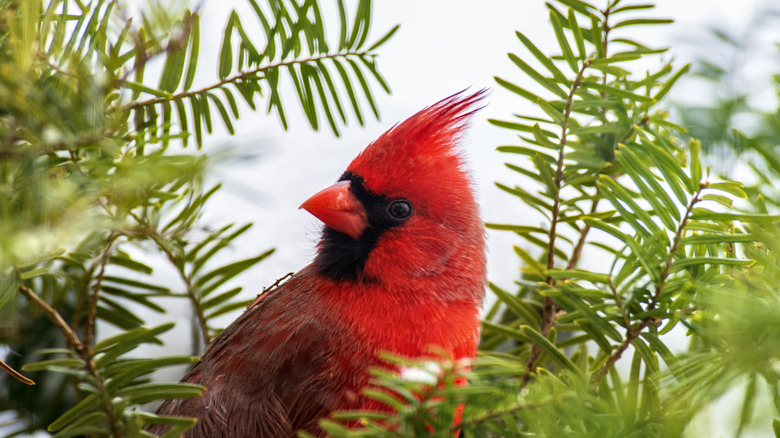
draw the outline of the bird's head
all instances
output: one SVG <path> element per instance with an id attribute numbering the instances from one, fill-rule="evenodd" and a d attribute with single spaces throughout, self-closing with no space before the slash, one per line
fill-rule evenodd
<path id="1" fill-rule="evenodd" d="M 473 108 L 484 95 L 484 90 L 471 95 L 456 94 L 428 107 L 387 131 L 356 157 L 336 184 L 314 195 L 301 206 L 324 222 L 325 226 L 314 264 L 326 277 L 381 282 L 389 276 L 396 278 L 428 277 L 438 275 L 447 269 L 473 269 L 484 279 L 484 234 L 468 172 L 465 170 L 458 143 L 467 120 L 479 108 Z"/>

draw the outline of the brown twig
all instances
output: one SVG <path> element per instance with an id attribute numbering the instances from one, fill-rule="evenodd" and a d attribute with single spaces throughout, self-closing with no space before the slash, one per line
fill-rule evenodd
<path id="1" fill-rule="evenodd" d="M 35 385 L 34 381 L 28 378 L 23 375 L 1 360 L 0 361 L 0 368 L 16 379 L 28 385 Z"/>
<path id="2" fill-rule="evenodd" d="M 659 283 L 658 283 L 652 300 L 647 310 L 653 310 L 656 306 L 661 296 L 665 282 L 669 275 L 672 263 L 675 255 L 679 248 L 679 245 L 682 239 L 682 235 L 685 229 L 696 204 L 702 200 L 700 197 L 702 190 L 706 187 L 706 183 L 702 183 L 688 206 L 684 217 L 677 229 L 673 243 L 663 269 Z"/>
<path id="3" fill-rule="evenodd" d="M 258 302 L 260 298 L 278 288 L 283 281 L 294 276 L 294 272 L 289 272 L 282 277 L 277 279 L 274 283 L 269 286 L 263 287 L 262 291 L 257 295 L 255 300 L 247 306 L 249 307 Z"/>
<path id="4" fill-rule="evenodd" d="M 91 347 L 87 353 L 82 354 L 82 358 L 84 361 L 86 370 L 95 378 L 95 386 L 102 396 L 107 393 L 102 376 L 97 368 L 96 364 L 92 355 Z M 115 416 L 112 403 L 104 397 L 100 396 L 100 400 L 107 417 L 108 421 L 113 437 L 118 438 L 122 436 L 120 425 Z"/>
<path id="5" fill-rule="evenodd" d="M 94 353 L 92 347 L 94 336 L 94 330 L 100 293 L 102 289 L 103 277 L 112 252 L 112 246 L 119 235 L 113 231 L 108 238 L 100 258 L 97 262 L 99 266 L 89 305 L 87 311 L 87 315 L 85 323 L 83 347 L 81 353 L 83 359 L 87 370 L 95 379 L 96 388 L 102 393 L 106 393 L 104 382 L 100 373 L 94 360 Z M 114 415 L 113 406 L 109 400 L 106 400 L 101 397 L 101 402 L 106 413 L 113 436 L 117 437 L 121 436 L 121 429 Z M 94 268 L 90 268 L 90 272 L 94 272 Z M 86 278 L 91 278 L 91 275 Z"/>
<path id="6" fill-rule="evenodd" d="M 118 235 L 112 232 L 108 238 L 103 252 L 100 258 L 97 262 L 99 267 L 88 308 L 84 331 L 84 343 L 86 355 L 90 357 L 90 361 L 92 355 L 91 346 L 94 336 L 94 327 L 99 299 L 100 292 L 102 291 L 102 284 L 106 266 L 110 258 L 112 246 Z"/>
<path id="7" fill-rule="evenodd" d="M 91 348 L 82 343 L 75 332 L 64 320 L 59 313 L 44 300 L 25 285 L 21 284 L 19 287 L 20 292 L 30 301 L 34 302 L 39 305 L 47 316 L 63 333 L 68 347 L 83 359 L 86 371 L 95 379 L 95 386 L 100 393 L 107 394 L 102 377 L 97 367 L 93 357 Z M 107 417 L 112 434 L 115 438 L 119 438 L 122 436 L 120 424 L 115 417 L 113 407 L 110 400 L 100 397 L 101 403 Z M 111 244 L 107 244 L 107 248 L 110 248 Z M 86 322 L 90 325 L 90 320 Z"/>
<path id="8" fill-rule="evenodd" d="M 570 89 L 567 99 L 566 106 L 564 110 L 559 152 L 556 167 L 555 181 L 556 189 L 551 215 L 551 222 L 548 237 L 549 241 L 547 252 L 547 269 L 553 269 L 555 257 L 555 242 L 557 234 L 557 227 L 560 211 L 560 193 L 563 183 L 564 152 L 567 140 L 568 124 L 575 94 L 582 83 L 584 73 L 591 63 L 593 59 L 586 59 L 583 63 Z M 551 297 L 544 297 L 543 310 L 540 332 L 543 336 L 547 336 L 553 324 L 557 310 L 557 305 Z M 541 354 L 541 347 L 534 345 L 529 356 L 524 374 L 522 378 L 522 387 L 526 386 L 530 380 L 534 365 Z M 549 285 L 553 285 L 554 279 L 548 275 L 545 282 Z"/>
<path id="9" fill-rule="evenodd" d="M 585 224 L 580 233 L 579 239 L 569 259 L 566 269 L 569 270 L 575 268 L 581 256 L 588 235 L 591 228 L 590 224 Z M 600 199 L 598 190 L 594 196 L 591 206 L 590 213 L 591 214 L 597 213 L 598 206 Z"/>
<path id="10" fill-rule="evenodd" d="M 186 295 L 190 300 L 196 319 L 196 326 L 193 326 L 193 337 L 194 341 L 192 349 L 192 354 L 196 356 L 200 356 L 200 344 L 197 338 L 201 337 L 204 345 L 208 345 L 211 341 L 206 317 L 198 296 L 197 296 L 190 277 L 185 272 L 183 266 L 180 268 L 180 263 L 178 263 L 177 257 L 160 239 L 160 237 L 155 230 L 150 236 L 165 254 L 178 273 L 186 288 Z"/>
<path id="11" fill-rule="evenodd" d="M 591 227 L 590 225 L 585 224 L 582 230 L 577 244 L 574 249 L 567 265 L 567 270 L 574 268 L 579 260 Z M 608 51 L 608 45 L 609 41 L 608 37 L 611 29 L 608 23 L 610 12 L 609 6 L 606 10 L 602 11 L 604 26 L 602 44 L 604 48 L 605 58 Z M 593 199 L 590 212 L 592 214 L 596 212 L 600 200 L 598 190 L 597 190 Z M 605 70 L 602 77 L 602 83 L 606 86 L 608 78 L 608 72 Z M 601 112 L 605 121 L 606 119 L 606 108 L 602 107 Z M 633 126 L 632 128 L 624 138 L 628 138 L 633 130 Z M 605 98 L 605 91 L 599 93 L 602 98 Z M 605 134 L 602 134 L 602 138 L 605 138 Z"/>
<path id="12" fill-rule="evenodd" d="M 78 295 L 77 304 L 71 320 L 71 327 L 76 331 L 81 322 L 85 317 L 84 313 L 86 308 L 90 308 L 91 302 L 88 298 L 90 290 L 90 280 L 93 276 L 95 271 L 98 267 L 100 263 L 91 263 L 84 276 L 87 281 L 82 282 L 81 286 L 78 291 Z M 104 198 L 99 198 L 96 199 L 98 206 L 102 208 L 109 217 L 113 216 L 111 211 Z M 84 332 L 87 332 L 86 326 Z M 101 283 L 102 281 L 102 274 L 101 276 Z"/>
<path id="13" fill-rule="evenodd" d="M 241 72 L 233 76 L 223 79 L 216 83 L 197 90 L 184 92 L 161 98 L 154 98 L 141 101 L 133 101 L 121 107 L 122 110 L 131 110 L 135 108 L 184 99 L 194 95 L 199 95 L 235 82 L 249 78 L 253 78 L 259 73 L 277 68 L 298 64 L 305 64 L 333 58 L 345 58 L 351 56 L 355 56 L 360 57 L 368 55 L 369 51 L 362 51 L 358 52 L 350 52 L 320 55 L 303 59 L 294 59 L 257 67 L 253 69 Z"/>
<path id="14" fill-rule="evenodd" d="M 605 363 L 594 376 L 592 382 L 595 385 L 599 385 L 598 384 L 620 358 L 627 348 L 635 339 L 639 337 L 644 329 L 649 326 L 656 326 L 660 323 L 656 318 L 648 317 L 641 321 L 638 325 L 628 327 L 625 338 L 616 351 L 608 359 Z"/>
<path id="15" fill-rule="evenodd" d="M 603 36 L 602 43 L 604 50 L 604 57 L 607 59 L 608 55 L 609 33 L 611 29 L 608 23 L 608 21 L 611 10 L 610 6 L 608 5 L 607 9 L 602 11 L 601 12 L 603 16 Z M 606 123 L 607 119 L 606 116 L 607 110 L 603 105 L 600 109 L 603 121 Z M 608 71 L 605 69 L 603 73 L 602 80 L 602 84 L 606 85 L 608 81 Z M 599 94 L 603 100 L 606 96 L 606 93 L 602 90 Z M 606 137 L 606 133 L 602 133 L 600 138 L 605 139 Z"/>
<path id="16" fill-rule="evenodd" d="M 165 241 L 165 236 L 160 233 L 157 229 L 149 225 L 141 218 L 131 212 L 130 214 L 142 228 L 143 232 L 140 234 L 151 239 L 166 256 L 169 261 L 176 270 L 185 286 L 186 290 L 185 296 L 190 300 L 195 316 L 195 320 L 192 327 L 192 336 L 194 341 L 192 348 L 192 355 L 197 356 L 201 355 L 200 348 L 200 343 L 198 338 L 202 338 L 204 345 L 208 345 L 211 340 L 206 316 L 189 275 L 185 272 L 183 264 L 179 263 L 178 257 Z"/>
<path id="17" fill-rule="evenodd" d="M 55 325 L 59 327 L 65 337 L 66 343 L 70 349 L 81 355 L 83 351 L 83 345 L 76 334 L 55 309 L 50 306 L 47 302 L 26 286 L 20 283 L 19 288 L 20 292 L 30 301 L 35 302 Z"/>
<path id="18" fill-rule="evenodd" d="M 581 230 L 578 241 L 569 259 L 566 269 L 569 270 L 575 268 L 583 251 L 591 226 L 586 223 Z M 598 209 L 598 205 L 601 199 L 597 188 L 593 198 L 589 214 L 595 214 Z M 634 126 L 632 125 L 624 136 L 617 144 L 625 143 L 634 133 Z M 646 125 L 649 120 L 649 116 L 644 116 L 637 125 Z"/>
<path id="19" fill-rule="evenodd" d="M 209 333 L 207 320 L 199 299 L 194 290 L 191 279 L 187 276 L 183 270 L 178 270 L 180 276 L 186 287 L 188 296 L 192 304 L 197 321 L 197 326 L 199 330 L 204 346 L 207 346 L 211 340 Z M 200 347 L 196 339 L 192 354 L 196 355 L 200 355 Z M 171 259 L 171 262 L 175 264 L 175 259 Z"/>
<path id="20" fill-rule="evenodd" d="M 288 272 L 288 273 L 281 277 L 276 280 L 272 285 L 264 287 L 262 291 L 258 296 L 270 291 L 280 286 L 281 283 L 287 279 L 292 277 L 294 274 L 294 272 Z"/>
<path id="21" fill-rule="evenodd" d="M 494 411 L 488 412 L 484 414 L 464 419 L 459 424 L 454 424 L 450 427 L 450 431 L 454 432 L 460 429 L 462 426 L 467 425 L 478 424 L 493 419 L 525 410 L 535 409 L 554 400 L 546 400 L 546 401 L 535 403 L 520 403 L 509 407 Z"/>

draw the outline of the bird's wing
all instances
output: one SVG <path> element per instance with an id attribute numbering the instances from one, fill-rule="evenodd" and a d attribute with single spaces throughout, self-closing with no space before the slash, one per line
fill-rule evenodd
<path id="1" fill-rule="evenodd" d="M 198 424 L 186 435 L 193 437 L 294 437 L 297 430 L 303 429 L 315 434 L 322 434 L 317 425 L 319 419 L 334 410 L 355 405 L 359 397 L 357 393 L 365 383 L 359 370 L 371 356 L 368 352 L 355 352 L 356 346 L 348 341 L 349 335 L 327 311 L 317 293 L 309 293 L 316 285 L 308 271 L 304 270 L 256 303 L 213 340 L 200 360 L 181 381 L 207 386 L 206 392 L 199 398 L 168 400 L 159 407 L 158 414 L 198 417 Z M 152 428 L 152 432 L 161 433 L 163 428 Z"/>

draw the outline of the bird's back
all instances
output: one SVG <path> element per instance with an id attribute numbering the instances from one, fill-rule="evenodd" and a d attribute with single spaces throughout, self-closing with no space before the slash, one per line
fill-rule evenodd
<path id="1" fill-rule="evenodd" d="M 295 437 L 297 430 L 305 430 L 318 436 L 323 434 L 317 427 L 318 420 L 336 409 L 350 409 L 360 406 L 359 390 L 368 382 L 364 369 L 372 359 L 370 352 L 350 340 L 349 328 L 342 325 L 327 308 L 328 304 L 315 291 L 317 286 L 309 269 L 305 269 L 257 302 L 213 340 L 200 360 L 181 381 L 207 386 L 202 397 L 166 401 L 158 409 L 157 414 L 197 417 L 198 423 L 188 432 L 187 437 Z M 149 430 L 155 433 L 163 432 L 159 426 Z"/>

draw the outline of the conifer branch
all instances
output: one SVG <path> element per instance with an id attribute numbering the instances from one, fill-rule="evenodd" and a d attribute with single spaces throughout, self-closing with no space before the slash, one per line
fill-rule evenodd
<path id="1" fill-rule="evenodd" d="M 580 258 L 591 227 L 589 224 L 585 224 L 580 233 L 578 241 L 569 259 L 566 269 L 569 270 L 575 268 Z M 599 202 L 601 198 L 600 198 L 598 188 L 591 203 L 590 215 L 597 212 Z"/>
<path id="2" fill-rule="evenodd" d="M 34 302 L 40 307 L 46 315 L 62 332 L 69 348 L 80 355 L 83 350 L 83 346 L 77 335 L 57 311 L 27 286 L 20 284 L 19 286 L 19 290 L 29 301 Z"/>
<path id="3" fill-rule="evenodd" d="M 578 241 L 573 250 L 566 268 L 568 270 L 575 268 L 580 258 L 591 227 L 587 222 L 583 227 L 579 235 Z M 598 210 L 598 205 L 601 199 L 598 188 L 597 188 L 592 200 L 591 207 L 589 214 L 595 214 Z M 616 145 L 625 143 L 633 134 L 635 131 L 633 124 L 628 131 Z M 649 120 L 649 116 L 644 115 L 637 125 L 641 126 L 646 126 Z M 614 153 L 610 162 L 610 163 L 614 163 Z"/>
<path id="4" fill-rule="evenodd" d="M 687 207 L 685 215 L 676 230 L 675 236 L 671 247 L 669 251 L 659 280 L 657 284 L 650 303 L 645 310 L 645 313 L 655 309 L 663 293 L 663 289 L 666 281 L 669 276 L 671 268 L 673 262 L 694 207 L 703 199 L 700 196 L 702 191 L 708 184 L 702 183 L 690 202 Z M 619 359 L 628 347 L 635 339 L 639 337 L 644 329 L 650 326 L 656 326 L 661 322 L 653 316 L 647 316 L 641 320 L 638 324 L 632 326 L 628 326 L 624 340 L 617 349 L 593 377 L 592 383 L 596 385 L 599 383 Z"/>
<path id="5" fill-rule="evenodd" d="M 559 152 L 556 164 L 555 184 L 556 188 L 551 215 L 551 222 L 548 236 L 547 261 L 547 269 L 553 269 L 555 257 L 555 243 L 561 203 L 560 192 L 563 185 L 564 155 L 567 140 L 568 126 L 575 94 L 582 83 L 585 71 L 589 67 L 593 60 L 590 58 L 583 61 L 582 65 L 570 89 L 564 111 L 559 148 Z M 543 312 L 540 330 L 541 335 L 546 337 L 553 325 L 558 306 L 551 297 L 544 297 Z M 522 385 L 523 389 L 529 382 L 534 365 L 541 353 L 541 347 L 534 344 L 528 359 L 525 372 L 522 378 Z M 545 280 L 548 285 L 553 285 L 554 279 L 548 275 Z"/>
<path id="6" fill-rule="evenodd" d="M 86 348 L 84 343 L 81 342 L 75 332 L 67 323 L 58 312 L 37 294 L 25 285 L 21 284 L 18 289 L 28 300 L 36 303 L 53 323 L 60 328 L 70 349 L 81 357 L 84 362 L 85 369 L 95 380 L 95 386 L 101 394 L 106 394 L 105 388 L 101 374 L 97 369 L 94 359 L 91 355 L 91 348 Z M 114 415 L 113 406 L 110 401 L 103 397 L 99 397 L 109 423 L 113 436 L 117 438 L 122 438 L 121 428 L 118 421 Z"/>
<path id="7" fill-rule="evenodd" d="M 207 346 L 211 342 L 211 338 L 209 332 L 207 319 L 199 298 L 196 294 L 190 278 L 186 274 L 183 269 L 176 269 L 185 285 L 186 289 L 186 294 L 191 303 L 193 311 L 196 317 L 196 328 L 193 328 L 193 335 L 197 330 L 203 342 L 203 346 Z M 192 351 L 193 355 L 200 355 L 200 345 L 197 341 L 197 336 L 193 336 L 193 344 Z M 176 267 L 175 259 L 171 258 L 171 254 L 167 253 L 172 264 Z"/>
<path id="8" fill-rule="evenodd" d="M 450 428 L 450 432 L 455 432 L 459 430 L 464 426 L 483 423 L 489 420 L 500 418 L 504 416 L 516 413 L 525 410 L 535 409 L 541 405 L 546 404 L 554 400 L 545 401 L 536 403 L 521 403 L 505 408 L 488 412 L 484 414 L 463 419 L 459 424 L 453 424 Z"/>
<path id="9" fill-rule="evenodd" d="M 257 74 L 278 68 L 294 65 L 313 63 L 324 60 L 340 58 L 372 56 L 369 51 L 364 51 L 357 52 L 351 51 L 338 53 L 328 54 L 301 59 L 294 59 L 261 66 L 241 72 L 221 80 L 213 84 L 194 91 L 188 91 L 172 95 L 168 97 L 160 97 L 139 101 L 134 101 L 120 107 L 123 110 L 131 110 L 140 107 L 155 105 L 164 102 L 178 101 L 196 95 L 201 95 L 230 84 L 249 79 L 258 79 Z"/>
<path id="10" fill-rule="evenodd" d="M 102 284 L 105 270 L 112 252 L 112 246 L 119 234 L 112 232 L 108 238 L 102 254 L 98 262 L 98 270 L 94 285 L 92 289 L 92 295 L 88 307 L 84 332 L 84 348 L 91 361 L 91 346 L 94 336 L 94 325 L 95 325 L 99 296 L 102 290 Z M 90 268 L 90 272 L 94 271 Z M 86 278 L 91 278 L 91 275 Z"/>
<path id="11" fill-rule="evenodd" d="M 186 289 L 185 296 L 190 300 L 195 318 L 195 325 L 193 328 L 193 338 L 192 355 L 200 355 L 200 343 L 197 338 L 200 337 L 204 346 L 209 344 L 211 340 L 209 333 L 207 318 L 196 293 L 191 279 L 184 270 L 184 266 L 178 262 L 178 258 L 166 243 L 163 241 L 164 237 L 155 229 L 146 223 L 140 218 L 134 215 L 134 219 L 144 226 L 145 232 L 155 243 L 161 251 L 165 254 L 169 261 L 176 270 Z"/>

